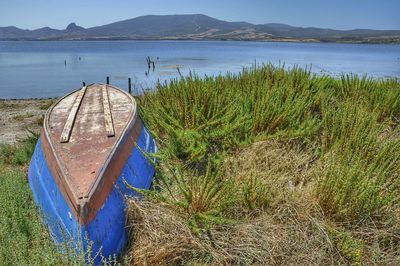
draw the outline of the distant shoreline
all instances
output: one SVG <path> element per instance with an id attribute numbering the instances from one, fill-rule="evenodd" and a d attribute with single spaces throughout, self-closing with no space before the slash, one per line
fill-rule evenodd
<path id="1" fill-rule="evenodd" d="M 202 14 L 179 14 L 175 15 L 146 15 L 114 22 L 108 24 L 85 28 L 72 22 L 64 29 L 55 29 L 48 27 L 44 27 L 32 30 L 19 28 L 15 26 L 0 27 L 0 39 L 5 40 L 117 40 L 215 40 L 246 41 L 291 42 L 367 43 L 384 44 L 391 43 L 400 44 L 400 30 L 392 30 L 362 29 L 358 28 L 346 30 L 312 27 L 301 27 L 278 23 L 272 23 L 256 24 L 242 21 L 236 22 L 225 21 Z"/>
<path id="2" fill-rule="evenodd" d="M 82 41 L 91 41 L 95 42 L 100 41 L 194 41 L 198 42 L 217 41 L 223 42 L 227 41 L 238 42 L 270 42 L 299 43 L 318 43 L 323 44 L 325 43 L 330 44 L 334 43 L 339 44 L 367 44 L 378 45 L 376 44 L 385 45 L 400 45 L 400 38 L 393 41 L 392 40 L 388 41 L 380 39 L 379 40 L 369 41 L 362 40 L 358 41 L 338 40 L 329 40 L 307 39 L 290 39 L 286 38 L 266 39 L 205 39 L 183 38 L 125 38 L 121 37 L 119 38 L 93 38 L 59 39 L 0 39 L 0 42 L 59 42 L 66 41 L 70 42 L 75 41 L 79 42 Z"/>
<path id="3" fill-rule="evenodd" d="M 4 103 L 23 102 L 21 101 L 28 102 L 35 102 L 50 101 L 54 101 L 64 96 L 64 94 L 62 95 L 51 97 L 36 97 L 16 98 L 1 98 L 0 96 L 0 112 L 1 110 L 1 104 Z M 388 76 L 386 77 L 372 77 L 373 80 L 387 80 L 391 79 L 398 80 L 400 81 L 400 77 L 392 76 Z M 139 96 L 140 98 L 140 95 L 135 95 L 133 94 L 134 97 Z M 335 77 L 331 75 L 327 75 L 334 78 L 336 78 Z"/>
<path id="4" fill-rule="evenodd" d="M 59 98 L 60 97 L 44 97 L 40 98 L 0 98 L 0 103 L 15 101 L 46 101 L 55 100 Z"/>

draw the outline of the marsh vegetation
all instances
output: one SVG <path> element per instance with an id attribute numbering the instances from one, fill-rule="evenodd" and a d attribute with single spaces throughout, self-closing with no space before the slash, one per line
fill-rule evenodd
<path id="1" fill-rule="evenodd" d="M 158 84 L 156 90 L 147 92 L 137 99 L 142 119 L 157 141 L 159 148 L 155 179 L 152 191 L 141 191 L 144 200 L 138 201 L 129 200 L 127 226 L 131 236 L 130 243 L 122 257 L 117 260 L 122 264 L 150 265 L 161 264 L 208 265 L 234 264 L 279 265 L 296 264 L 307 265 L 360 264 L 398 265 L 400 261 L 400 81 L 393 79 L 378 80 L 354 75 L 344 75 L 339 78 L 313 75 L 309 69 L 298 68 L 286 69 L 282 66 L 265 65 L 244 69 L 241 73 L 210 77 L 199 77 L 194 74 L 174 80 L 167 84 Z M 0 219 L 0 261 L 20 261 L 34 264 L 79 263 L 81 259 L 56 253 L 35 211 L 26 180 L 26 169 L 34 143 L 34 138 L 19 144 L 3 146 L 0 157 L 0 210 L 3 214 Z"/>

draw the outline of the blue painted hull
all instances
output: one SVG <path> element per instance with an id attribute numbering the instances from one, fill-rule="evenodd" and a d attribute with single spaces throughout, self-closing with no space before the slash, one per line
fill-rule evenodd
<path id="1" fill-rule="evenodd" d="M 151 153 L 156 152 L 156 144 L 144 126 L 142 125 L 139 137 L 137 140 L 137 145 L 132 148 L 131 153 L 113 187 L 102 206 L 97 212 L 95 217 L 88 225 L 82 225 L 76 220 L 63 196 L 60 192 L 49 169 L 49 165 L 46 161 L 41 145 L 41 138 L 39 139 L 29 166 L 28 175 L 29 184 L 33 195 L 34 200 L 42 215 L 44 223 L 48 226 L 51 235 L 55 242 L 59 244 L 68 243 L 79 252 L 84 252 L 91 251 L 90 257 L 94 260 L 95 264 L 99 264 L 102 256 L 106 258 L 110 256 L 117 255 L 122 251 L 127 238 L 127 234 L 125 230 L 125 218 L 126 196 L 135 196 L 135 192 L 126 186 L 125 182 L 136 188 L 147 189 L 151 186 L 152 178 L 154 174 L 154 167 L 145 157 L 142 152 Z M 95 256 L 100 253 L 102 255 Z"/>

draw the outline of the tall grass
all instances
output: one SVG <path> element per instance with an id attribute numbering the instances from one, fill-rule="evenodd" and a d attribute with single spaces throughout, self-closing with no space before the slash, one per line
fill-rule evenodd
<path id="1" fill-rule="evenodd" d="M 272 134 L 278 131 L 285 131 L 289 133 L 299 129 L 306 131 L 310 129 L 311 131 L 318 130 L 318 122 L 316 118 L 318 106 L 318 100 L 316 86 L 320 82 L 325 80 L 314 77 L 309 70 L 299 68 L 295 67 L 289 71 L 285 71 L 280 68 L 276 69 L 272 66 L 267 66 L 264 73 L 259 78 L 261 82 L 257 82 L 253 87 L 248 88 L 252 107 L 252 127 L 251 132 L 254 134 Z M 266 80 L 265 77 L 271 77 Z"/>
<path id="2" fill-rule="evenodd" d="M 400 82 L 395 79 L 373 79 L 365 76 L 345 75 L 338 78 L 313 75 L 310 70 L 296 67 L 289 69 L 284 66 L 263 65 L 246 68 L 240 73 L 201 78 L 194 74 L 163 84 L 158 84 L 156 90 L 146 92 L 138 99 L 141 117 L 156 139 L 159 149 L 155 189 L 144 194 L 144 202 L 130 205 L 133 226 L 132 241 L 136 241 L 122 260 L 131 263 L 253 264 L 364 264 L 400 264 L 400 244 L 396 235 L 399 229 L 400 212 Z M 35 143 L 33 139 L 18 147 L 2 146 L 0 158 L 2 168 L 0 175 L 0 206 L 2 212 L 0 233 L 1 255 L 6 262 L 27 258 L 35 263 L 64 263 L 74 259 L 57 255 L 44 232 L 35 213 L 24 176 L 21 171 L 25 169 Z M 22 248 L 15 255 L 8 252 L 20 242 Z M 26 252 L 28 246 L 33 246 L 32 255 Z M 39 245 L 49 257 L 42 256 Z"/>
<path id="3" fill-rule="evenodd" d="M 351 74 L 335 78 L 327 76 L 315 76 L 310 70 L 296 67 L 287 70 L 284 66 L 263 65 L 259 67 L 244 68 L 240 74 L 200 78 L 194 74 L 168 84 L 159 84 L 156 91 L 146 93 L 140 100 L 141 115 L 161 145 L 161 149 L 171 155 L 160 164 L 170 169 L 181 169 L 180 175 L 164 176 L 164 184 L 169 184 L 161 188 L 161 194 L 168 190 L 171 197 L 176 199 L 186 212 L 198 215 L 219 212 L 219 221 L 253 219 L 251 213 L 267 213 L 273 211 L 269 203 L 275 196 L 282 193 L 286 196 L 278 196 L 278 203 L 287 197 L 291 191 L 296 191 L 296 195 L 309 200 L 307 191 L 311 191 L 311 198 L 315 199 L 329 221 L 355 225 L 388 224 L 394 225 L 396 220 L 390 218 L 391 213 L 400 211 L 400 140 L 399 136 L 400 106 L 400 83 L 394 79 L 380 80 Z M 311 179 L 301 181 L 300 188 L 305 186 L 304 195 L 298 193 L 296 180 L 302 180 L 298 176 L 284 177 L 289 186 L 271 186 L 271 181 L 266 182 L 252 173 L 254 169 L 250 169 L 245 179 L 235 177 L 234 170 L 230 170 L 229 178 L 220 178 L 226 176 L 219 168 L 210 170 L 209 162 L 217 158 L 221 162 L 233 155 L 240 156 L 240 150 L 250 143 L 264 140 L 277 139 L 281 141 L 295 140 L 297 144 L 315 149 L 306 153 L 315 155 Z M 346 228 L 330 230 L 327 224 L 327 234 L 333 237 L 333 241 L 346 259 L 359 263 L 362 259 L 359 247 L 356 255 L 350 254 L 354 247 L 345 246 L 349 243 L 360 243 L 358 239 L 340 242 L 332 232 L 345 232 L 346 239 L 352 239 Z M 278 173 L 267 172 L 260 176 L 278 178 L 282 171 L 279 167 L 268 167 Z M 192 167 L 195 161 L 204 163 Z M 260 161 L 257 157 L 249 160 Z M 238 214 L 232 216 L 232 210 Z"/>
<path id="4" fill-rule="evenodd" d="M 322 149 L 327 153 L 323 155 L 323 165 L 317 187 L 318 197 L 326 212 L 332 215 L 338 220 L 356 223 L 367 220 L 375 220 L 373 216 L 379 217 L 400 206 L 400 138 L 392 134 L 384 134 L 385 124 L 378 122 L 380 114 L 370 111 L 357 101 L 352 101 L 328 105 L 324 107 L 323 118 L 324 131 Z"/>
<path id="5" fill-rule="evenodd" d="M 399 117 L 400 111 L 400 87 L 398 80 L 394 79 L 380 80 L 375 80 L 364 75 L 365 76 L 360 77 L 354 74 L 350 74 L 346 75 L 343 75 L 340 79 L 336 80 L 334 88 L 335 96 L 341 99 L 349 99 L 361 101 L 365 104 L 369 111 L 373 111 L 377 113 L 381 121 L 387 118 Z"/>
<path id="6" fill-rule="evenodd" d="M 180 158 L 192 161 L 198 161 L 204 159 L 206 155 L 227 146 L 230 146 L 244 139 L 249 123 L 249 118 L 245 112 L 245 107 L 235 102 L 234 90 L 228 91 L 225 90 L 225 82 L 222 77 L 214 79 L 210 78 L 200 79 L 198 76 L 190 74 L 188 77 L 173 81 L 169 84 L 159 84 L 155 92 L 145 93 L 139 104 L 143 110 L 142 115 L 146 123 L 159 130 L 153 130 L 153 134 L 157 136 L 160 141 L 167 139 L 171 145 L 173 154 Z M 229 93 L 231 97 L 225 94 Z"/>
<path id="7" fill-rule="evenodd" d="M 25 139 L 20 141 L 17 145 L 0 144 L 0 163 L 7 165 L 18 165 L 20 166 L 27 165 L 33 153 L 36 143 L 38 137 L 39 136 L 32 132 L 30 133 L 32 134 Z"/>
<path id="8" fill-rule="evenodd" d="M 222 76 L 201 78 L 194 74 L 173 81 L 169 84 L 159 84 L 154 92 L 146 92 L 140 99 L 141 116 L 151 128 L 154 135 L 179 158 L 194 161 L 205 159 L 208 154 L 232 148 L 245 141 L 251 141 L 252 137 L 261 135 L 266 136 L 279 132 L 289 136 L 311 136 L 316 134 L 320 128 L 319 114 L 320 102 L 319 87 L 324 89 L 331 81 L 326 78 L 319 78 L 312 74 L 309 69 L 294 68 L 288 71 L 282 66 L 267 65 L 260 68 L 254 67 L 246 68 L 238 75 L 229 74 Z"/>
<path id="9" fill-rule="evenodd" d="M 268 205 L 270 197 L 270 191 L 257 175 L 250 173 L 244 177 L 238 178 L 228 178 L 226 175 L 226 170 L 220 162 L 216 162 L 209 159 L 204 173 L 199 173 L 199 170 L 182 169 L 176 166 L 169 165 L 169 170 L 162 173 L 159 170 L 156 177 L 162 181 L 160 185 L 166 193 L 162 196 L 162 201 L 169 203 L 181 210 L 185 214 L 197 224 L 198 220 L 205 225 L 209 222 L 228 222 L 232 219 L 237 219 L 243 214 L 262 209 Z"/>
<path id="10" fill-rule="evenodd" d="M 221 156 L 241 145 L 265 138 L 278 138 L 282 136 L 298 138 L 319 143 L 323 165 L 323 169 L 318 178 L 317 194 L 322 206 L 328 209 L 326 213 L 344 214 L 354 212 L 348 218 L 353 219 L 356 212 L 360 216 L 395 203 L 396 199 L 388 199 L 397 183 L 396 164 L 399 153 L 392 147 L 397 147 L 397 138 L 393 133 L 399 123 L 400 105 L 400 89 L 398 80 L 376 80 L 365 76 L 345 75 L 337 79 L 325 76 L 315 76 L 310 70 L 296 67 L 287 70 L 282 66 L 265 65 L 260 67 L 245 68 L 240 74 L 200 78 L 194 74 L 168 84 L 159 84 L 156 92 L 148 92 L 140 99 L 141 115 L 161 143 L 175 157 L 186 163 L 206 159 L 217 154 Z M 343 202 L 353 202 L 353 208 L 349 204 Z M 366 197 L 370 199 L 369 203 L 365 201 Z M 202 164 L 203 170 L 207 164 Z M 388 182 L 394 183 L 388 187 Z"/>

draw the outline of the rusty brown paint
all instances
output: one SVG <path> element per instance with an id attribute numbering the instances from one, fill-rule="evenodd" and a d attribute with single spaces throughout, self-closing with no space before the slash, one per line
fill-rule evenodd
<path id="1" fill-rule="evenodd" d="M 58 161 L 58 160 L 51 145 L 50 145 L 48 137 L 43 128 L 41 132 L 41 147 L 48 167 L 54 179 L 56 184 L 67 203 L 71 211 L 75 217 L 79 217 L 79 211 L 78 200 L 74 194 L 71 190 L 72 186 L 68 183 L 68 179 L 64 178 L 64 175 L 66 170 L 61 168 L 62 166 Z"/>
<path id="2" fill-rule="evenodd" d="M 104 171 L 96 181 L 97 181 L 92 187 L 90 193 L 89 198 L 94 199 L 105 199 L 112 189 L 114 183 L 120 174 L 125 164 L 131 153 L 132 149 L 136 142 L 140 134 L 141 130 L 141 120 L 138 118 L 129 131 L 132 133 L 124 135 L 122 142 L 125 143 L 117 146 L 115 151 L 109 158 L 109 162 L 107 163 L 107 167 L 103 168 Z M 87 215 L 86 220 L 91 221 L 95 216 L 95 214 L 98 209 L 102 207 L 103 201 L 99 200 L 88 200 L 87 204 L 83 207 L 86 211 Z"/>
<path id="3" fill-rule="evenodd" d="M 69 112 L 79 90 L 72 93 L 62 98 L 46 113 L 44 127 L 42 134 L 42 148 L 45 154 L 46 160 L 58 187 L 68 203 L 72 212 L 81 224 L 87 224 L 94 218 L 97 211 L 103 204 L 112 188 L 132 150 L 140 133 L 141 122 L 136 113 L 136 103 L 131 95 L 112 86 L 108 86 L 108 93 L 110 113 L 113 117 L 115 136 L 111 138 L 104 134 L 106 127 L 104 116 L 103 98 L 102 91 L 103 84 L 94 84 L 86 87 L 87 88 L 70 134 L 70 141 L 62 144 L 58 141 L 62 133 L 63 126 L 68 118 Z"/>

